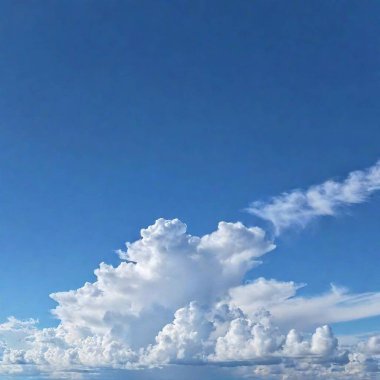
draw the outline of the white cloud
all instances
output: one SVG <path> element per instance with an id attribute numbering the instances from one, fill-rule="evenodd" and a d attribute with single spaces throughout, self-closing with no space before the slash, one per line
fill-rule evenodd
<path id="1" fill-rule="evenodd" d="M 351 172 L 345 180 L 341 182 L 329 180 L 319 185 L 312 186 L 306 190 L 296 190 L 274 197 L 268 202 L 253 202 L 247 210 L 252 214 L 269 221 L 274 225 L 277 235 L 287 228 L 294 226 L 299 226 L 303 227 L 316 217 L 323 216 L 331 216 L 336 214 L 342 206 L 365 202 L 372 193 L 380 189 L 380 160 L 374 165 L 366 170 Z"/>
<path id="2" fill-rule="evenodd" d="M 312 336 L 310 349 L 311 353 L 322 356 L 328 356 L 332 355 L 336 351 L 338 343 L 336 338 L 334 337 L 331 328 L 326 325 L 317 328 L 315 332 Z"/>
<path id="3" fill-rule="evenodd" d="M 78 289 L 51 294 L 58 306 L 52 311 L 59 321 L 58 327 L 38 329 L 36 320 L 20 321 L 12 317 L 0 326 L 0 374 L 31 376 L 41 373 L 52 378 L 77 378 L 83 373 L 92 373 L 104 368 L 127 370 L 174 365 L 209 365 L 235 368 L 249 378 L 288 379 L 365 379 L 380 375 L 380 339 L 377 334 L 349 347 L 341 347 L 328 324 L 380 315 L 380 293 L 374 292 L 355 294 L 333 285 L 327 293 L 307 297 L 297 294 L 306 284 L 261 278 L 246 282 L 246 276 L 275 245 L 260 227 L 245 227 L 242 223 L 220 222 L 216 231 L 200 237 L 188 234 L 186 225 L 177 219 L 171 220 L 158 219 L 153 225 L 141 231 L 141 239 L 127 245 L 126 251 L 118 251 L 122 262 L 116 266 L 101 263 L 95 271 L 96 280 Z M 343 182 L 328 181 L 305 192 L 298 191 L 280 196 L 267 205 L 255 206 L 261 216 L 273 222 L 278 232 L 294 224 L 305 224 L 317 215 L 333 215 L 342 205 L 362 202 L 374 191 L 380 189 L 380 162 L 366 171 L 354 172 Z"/>
<path id="4" fill-rule="evenodd" d="M 74 338 L 61 324 L 58 328 L 31 329 L 24 340 L 24 347 L 20 349 L 11 348 L 12 338 L 4 344 L 1 364 L 9 369 L 25 368 L 29 373 L 33 367 L 36 373 L 61 373 L 69 370 L 76 374 L 81 369 L 108 367 L 128 369 L 173 364 L 197 364 L 212 363 L 216 365 L 232 365 L 248 363 L 269 365 L 292 359 L 296 355 L 304 357 L 316 356 L 326 362 L 333 361 L 337 354 L 337 342 L 328 326 L 321 327 L 307 340 L 303 341 L 296 332 L 291 331 L 286 338 L 272 323 L 270 313 L 262 311 L 249 318 L 240 309 L 231 309 L 228 305 L 219 303 L 210 308 L 205 308 L 193 302 L 176 311 L 173 321 L 164 326 L 157 335 L 154 343 L 137 351 L 132 351 L 125 342 L 109 335 L 94 335 L 83 338 Z M 304 350 L 298 349 L 304 343 Z"/>
<path id="5" fill-rule="evenodd" d="M 272 279 L 268 280 L 261 277 L 251 282 L 241 285 L 229 289 L 230 302 L 233 306 L 241 308 L 245 312 L 250 315 L 254 314 L 258 310 L 263 308 L 268 310 L 272 307 L 288 300 L 296 295 L 297 290 L 305 286 L 305 284 L 297 284 L 293 282 L 283 282 Z"/>
<path id="6" fill-rule="evenodd" d="M 258 320 L 254 321 L 243 315 L 230 321 L 227 332 L 223 335 L 217 338 L 215 345 L 215 353 L 211 356 L 211 360 L 224 362 L 233 361 L 255 360 L 260 359 L 261 361 L 270 357 L 280 349 L 283 343 L 284 338 L 277 329 L 272 326 L 266 315 L 264 315 Z"/>
<path id="7" fill-rule="evenodd" d="M 263 278 L 259 278 L 248 284 L 229 289 L 230 304 L 243 310 L 247 315 L 251 315 L 261 308 L 266 309 L 270 311 L 276 324 L 285 330 L 295 327 L 304 330 L 309 331 L 319 325 L 327 323 L 331 324 L 340 322 L 349 321 L 380 315 L 380 292 L 372 292 L 355 294 L 350 292 L 346 289 L 332 285 L 330 290 L 324 294 L 307 297 L 297 296 L 297 290 L 304 287 L 306 284 L 297 284 L 293 282 L 283 282 L 272 279 L 268 280 Z"/>
<path id="8" fill-rule="evenodd" d="M 165 326 L 158 334 L 155 339 L 155 344 L 149 346 L 141 359 L 141 363 L 149 365 L 167 363 L 203 361 L 207 344 L 206 342 L 211 334 L 213 327 L 212 322 L 208 320 L 203 309 L 195 302 L 191 302 L 188 306 L 181 308 L 175 312 L 173 321 Z"/>
<path id="9" fill-rule="evenodd" d="M 171 364 L 202 364 L 211 363 L 218 366 L 248 367 L 246 375 L 253 378 L 267 376 L 272 379 L 297 378 L 303 379 L 345 378 L 343 379 L 360 378 L 369 372 L 378 373 L 379 358 L 375 356 L 377 352 L 378 337 L 370 337 L 367 342 L 362 342 L 348 354 L 344 349 L 339 348 L 338 341 L 328 326 L 318 327 L 313 334 L 302 335 L 294 329 L 284 335 L 279 328 L 275 326 L 269 312 L 262 311 L 250 316 L 235 308 L 220 302 L 207 308 L 193 302 L 175 312 L 173 321 L 165 325 L 157 335 L 154 343 L 133 352 L 122 339 L 105 334 L 96 334 L 83 338 L 75 337 L 61 325 L 56 328 L 50 328 L 39 330 L 34 327 L 28 330 L 23 349 L 16 349 L 6 346 L 12 339 L 5 343 L 3 348 L 0 372 L 5 373 L 12 371 L 23 374 L 54 374 L 53 378 L 58 379 L 71 375 L 77 377 L 84 370 L 95 371 L 101 368 L 133 369 L 160 366 Z M 16 325 L 23 325 L 18 320 Z M 13 331 L 18 334 L 17 328 Z"/>
<path id="10" fill-rule="evenodd" d="M 369 337 L 367 341 L 363 342 L 360 342 L 358 346 L 361 352 L 363 352 L 369 354 L 380 355 L 380 335 L 375 335 L 370 337 Z"/>
<path id="11" fill-rule="evenodd" d="M 264 231 L 259 228 L 248 228 L 240 223 L 219 223 L 217 231 L 202 237 L 191 236 L 186 233 L 186 225 L 177 219 L 170 220 L 158 219 L 155 224 L 141 231 L 142 238 L 133 243 L 128 243 L 126 252 L 122 253 L 122 257 L 128 260 L 115 267 L 102 263 L 95 273 L 97 281 L 93 283 L 86 283 L 82 288 L 72 291 L 52 294 L 52 298 L 59 303 L 53 313 L 60 319 L 62 325 L 78 338 L 94 334 L 109 334 L 126 339 L 133 348 L 138 348 L 154 341 L 154 338 L 163 325 L 170 322 L 175 311 L 193 301 L 209 305 L 216 299 L 223 296 L 229 288 L 240 284 L 246 272 L 257 264 L 257 259 L 274 248 L 273 242 L 266 239 Z"/>

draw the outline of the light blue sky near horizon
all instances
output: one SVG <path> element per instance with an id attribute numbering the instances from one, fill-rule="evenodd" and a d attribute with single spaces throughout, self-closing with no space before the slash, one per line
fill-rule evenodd
<path id="1" fill-rule="evenodd" d="M 304 188 L 331 178 L 344 178 L 349 171 L 369 167 L 380 157 L 379 96 L 380 69 L 380 4 L 375 1 L 360 2 L 350 1 L 289 2 L 273 1 L 185 1 L 167 2 L 145 1 L 50 1 L 3 1 L 0 5 L 0 179 L 0 252 L 3 270 L 0 279 L 0 317 L 38 318 L 43 326 L 56 323 L 48 311 L 55 306 L 48 293 L 77 288 L 94 279 L 93 271 L 101 261 L 118 263 L 113 251 L 138 238 L 139 230 L 160 217 L 179 218 L 188 225 L 189 233 L 199 235 L 212 231 L 220 220 L 241 221 L 249 225 L 268 226 L 242 210 L 251 202 L 298 187 Z M 328 290 L 331 282 L 345 286 L 356 292 L 379 291 L 378 263 L 380 252 L 379 230 L 380 196 L 375 194 L 369 202 L 351 208 L 338 217 L 320 220 L 303 231 L 292 231 L 278 239 L 278 249 L 264 257 L 263 265 L 252 271 L 252 275 L 308 283 L 302 294 L 316 294 Z M 341 328 L 341 333 L 374 328 L 378 318 Z"/>

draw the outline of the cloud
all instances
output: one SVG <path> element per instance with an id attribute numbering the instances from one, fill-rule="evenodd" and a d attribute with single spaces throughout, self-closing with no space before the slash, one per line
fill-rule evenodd
<path id="1" fill-rule="evenodd" d="M 358 345 L 360 351 L 365 353 L 370 354 L 380 355 L 380 335 L 375 335 L 370 337 L 369 337 L 367 341 L 363 342 L 360 342 Z"/>
<path id="2" fill-rule="evenodd" d="M 228 328 L 225 334 L 217 338 L 215 345 L 215 353 L 210 356 L 212 360 L 221 362 L 228 361 L 232 362 L 237 361 L 253 361 L 257 363 L 257 360 L 270 362 L 277 359 L 274 355 L 276 351 L 280 350 L 283 343 L 284 338 L 277 329 L 273 327 L 267 314 L 260 315 L 260 318 L 250 319 L 244 314 L 230 321 Z"/>
<path id="3" fill-rule="evenodd" d="M 155 224 L 141 231 L 141 239 L 133 243 L 127 243 L 127 251 L 120 254 L 126 261 L 115 267 L 102 263 L 95 273 L 97 280 L 93 283 L 87 283 L 81 288 L 73 291 L 57 293 L 51 295 L 58 304 L 54 311 L 64 327 L 77 337 L 84 337 L 94 334 L 109 334 L 125 338 L 134 349 L 153 342 L 156 335 L 163 325 L 170 322 L 175 311 L 192 301 L 208 305 L 225 294 L 228 289 L 241 283 L 247 271 L 258 264 L 258 258 L 274 249 L 274 244 L 266 238 L 265 232 L 259 228 L 249 228 L 240 223 L 219 223 L 217 230 L 201 237 L 193 236 L 186 233 L 186 225 L 177 219 L 171 220 L 158 219 Z"/>
<path id="4" fill-rule="evenodd" d="M 78 289 L 51 295 L 59 303 L 53 311 L 61 323 L 55 328 L 38 329 L 36 320 L 19 321 L 13 318 L 0 325 L 1 354 L 0 369 L 3 373 L 19 373 L 32 376 L 39 373 L 54 374 L 55 378 L 76 377 L 95 372 L 102 368 L 125 370 L 159 367 L 169 365 L 209 365 L 233 368 L 244 367 L 255 368 L 254 376 L 295 376 L 302 372 L 305 377 L 323 373 L 332 373 L 334 366 L 338 366 L 341 374 L 358 373 L 360 368 L 365 371 L 376 363 L 377 337 L 348 353 L 340 347 L 330 328 L 325 324 L 380 314 L 378 293 L 352 294 L 343 289 L 332 287 L 331 291 L 323 295 L 306 298 L 297 295 L 298 290 L 307 285 L 262 278 L 244 283 L 246 273 L 259 263 L 259 259 L 276 247 L 261 228 L 246 227 L 241 223 L 219 223 L 217 230 L 200 238 L 187 233 L 185 224 L 176 219 L 170 220 L 159 219 L 151 226 L 141 231 L 141 239 L 127 245 L 126 252 L 118 252 L 123 261 L 116 267 L 102 263 L 95 272 L 96 280 Z"/>
<path id="5" fill-rule="evenodd" d="M 370 372 L 378 374 L 378 359 L 366 347 L 371 345 L 372 337 L 366 342 L 349 352 L 340 348 L 336 337 L 327 325 L 319 327 L 311 334 L 304 336 L 294 329 L 284 335 L 273 323 L 270 313 L 262 311 L 250 318 L 239 309 L 231 309 L 228 305 L 219 303 L 210 308 L 205 308 L 193 302 L 176 311 L 173 321 L 163 327 L 157 336 L 154 343 L 136 353 L 129 350 L 119 341 L 106 336 L 95 336 L 72 340 L 62 327 L 38 330 L 33 329 L 26 340 L 27 346 L 21 350 L 6 348 L 2 356 L 2 369 L 21 373 L 25 376 L 39 373 L 51 375 L 56 379 L 88 375 L 102 367 L 129 370 L 169 365 L 201 365 L 210 364 L 221 368 L 226 367 L 235 372 L 234 379 L 242 368 L 246 378 L 260 378 L 264 375 L 270 379 L 299 378 L 309 379 L 340 378 L 362 378 Z"/>
<path id="6" fill-rule="evenodd" d="M 252 315 L 259 309 L 265 309 L 270 311 L 276 324 L 284 329 L 290 329 L 294 327 L 307 331 L 320 325 L 326 323 L 330 324 L 335 323 L 355 320 L 380 315 L 380 292 L 371 292 L 355 294 L 350 292 L 344 288 L 332 285 L 330 291 L 320 295 L 306 297 L 298 296 L 296 291 L 306 286 L 305 284 L 297 284 L 293 282 L 283 282 L 272 279 L 268 280 L 263 278 L 259 278 L 247 284 L 229 289 L 230 304 L 241 309 L 248 315 Z"/>
<path id="7" fill-rule="evenodd" d="M 329 180 L 321 184 L 312 186 L 306 190 L 296 190 L 274 197 L 267 202 L 253 202 L 247 210 L 250 213 L 271 222 L 275 228 L 276 235 L 288 228 L 295 226 L 303 227 L 316 218 L 322 216 L 333 216 L 344 206 L 365 202 L 371 194 L 380 189 L 380 160 L 376 164 L 365 170 L 351 172 L 345 180 L 341 182 Z"/>
<path id="8" fill-rule="evenodd" d="M 96 280 L 85 284 L 78 289 L 55 293 L 50 296 L 58 303 L 52 313 L 58 318 L 58 327 L 40 329 L 36 320 L 19 321 L 12 316 L 0 326 L 0 374 L 12 376 L 49 376 L 55 379 L 89 377 L 108 370 L 121 371 L 137 374 L 137 370 L 173 366 L 206 366 L 210 368 L 228 368 L 228 378 L 274 379 L 370 379 L 380 375 L 380 338 L 376 334 L 349 346 L 341 346 L 328 324 L 380 315 L 380 292 L 355 293 L 334 285 L 325 293 L 307 297 L 299 295 L 299 290 L 305 287 L 306 283 L 260 278 L 247 281 L 247 274 L 262 261 L 264 256 L 275 249 L 274 241 L 260 227 L 248 227 L 239 222 L 234 223 L 220 222 L 216 230 L 203 236 L 192 236 L 187 231 L 187 226 L 179 220 L 158 219 L 153 225 L 141 230 L 141 238 L 126 245 L 125 251 L 117 251 L 121 261 L 117 266 L 101 263 L 95 271 Z M 304 225 L 317 215 L 334 215 L 342 205 L 362 202 L 374 191 L 380 189 L 380 162 L 365 171 L 354 172 L 343 182 L 328 181 L 304 192 L 298 191 L 280 196 L 260 208 L 265 218 L 272 221 L 278 232 L 295 224 Z"/>
<path id="9" fill-rule="evenodd" d="M 213 329 L 213 325 L 206 315 L 206 311 L 201 308 L 197 303 L 191 302 L 188 306 L 181 308 L 175 312 L 173 321 L 165 326 L 158 334 L 155 339 L 155 344 L 149 346 L 142 356 L 141 363 L 151 365 L 164 363 L 193 362 L 201 362 L 205 360 L 206 343 Z"/>

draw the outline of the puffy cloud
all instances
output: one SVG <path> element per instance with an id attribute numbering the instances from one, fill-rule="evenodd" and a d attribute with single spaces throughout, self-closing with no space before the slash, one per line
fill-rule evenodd
<path id="1" fill-rule="evenodd" d="M 165 326 L 158 334 L 155 339 L 155 344 L 148 347 L 141 359 L 141 363 L 150 365 L 166 363 L 189 362 L 203 361 L 205 359 L 204 354 L 207 345 L 207 341 L 213 328 L 212 322 L 208 320 L 203 309 L 195 302 L 191 302 L 188 306 L 181 308 L 175 312 L 173 321 Z"/>
<path id="2" fill-rule="evenodd" d="M 352 376 L 352 378 L 361 379 L 378 379 L 380 371 L 379 363 L 379 359 L 364 354 L 359 352 L 354 352 L 349 354 L 349 361 L 345 368 L 345 373 Z"/>
<path id="3" fill-rule="evenodd" d="M 73 336 L 62 324 L 56 328 L 30 329 L 24 341 L 24 347 L 20 349 L 11 348 L 12 338 L 4 345 L 1 362 L 4 367 L 15 370 L 21 368 L 29 373 L 33 370 L 37 373 L 51 373 L 60 374 L 68 371 L 76 375 L 83 369 L 95 369 L 107 367 L 122 369 L 128 369 L 176 364 L 197 364 L 212 363 L 223 366 L 228 365 L 258 365 L 262 364 L 271 365 L 289 360 L 297 356 L 304 358 L 313 356 L 322 357 L 325 363 L 335 360 L 338 350 L 337 341 L 328 326 L 318 328 L 309 340 L 305 340 L 295 331 L 290 331 L 286 338 L 272 323 L 270 313 L 262 311 L 249 318 L 240 310 L 219 302 L 208 308 L 193 302 L 175 312 L 173 321 L 164 326 L 157 335 L 154 343 L 137 351 L 131 350 L 126 342 L 108 334 L 98 334 L 80 338 Z"/>
<path id="4" fill-rule="evenodd" d="M 149 365 L 155 365 L 165 363 L 202 363 L 210 361 L 224 365 L 251 363 L 252 364 L 273 364 L 293 358 L 309 358 L 316 359 L 320 362 L 336 361 L 342 353 L 338 349 L 338 341 L 334 336 L 330 327 L 326 325 L 318 328 L 306 339 L 293 328 L 285 337 L 277 327 L 273 325 L 270 313 L 263 310 L 250 317 L 246 315 L 239 309 L 235 309 L 225 304 L 217 304 L 211 309 L 205 309 L 195 303 L 191 303 L 186 307 L 179 309 L 175 314 L 174 320 L 163 328 L 156 337 L 156 343 L 149 346 L 140 359 L 140 364 Z"/>
<path id="5" fill-rule="evenodd" d="M 215 346 L 215 354 L 210 356 L 213 361 L 247 361 L 260 359 L 260 361 L 266 360 L 281 348 L 284 339 L 277 329 L 272 327 L 268 319 L 264 317 L 258 321 L 254 321 L 244 316 L 232 320 L 229 324 L 228 330 L 226 334 L 217 338 Z"/>
<path id="6" fill-rule="evenodd" d="M 360 351 L 370 354 L 380 355 L 380 335 L 377 335 L 369 337 L 367 341 L 359 343 L 359 347 Z"/>
<path id="7" fill-rule="evenodd" d="M 311 347 L 310 349 L 311 353 L 325 357 L 332 355 L 336 351 L 338 342 L 336 338 L 333 335 L 331 328 L 327 325 L 320 327 L 318 327 L 312 337 L 311 342 Z"/>
<path id="8" fill-rule="evenodd" d="M 269 221 L 274 225 L 277 234 L 281 233 L 284 229 L 294 226 L 299 226 L 303 227 L 316 217 L 335 215 L 342 206 L 360 203 L 364 202 L 374 192 L 380 190 L 380 160 L 374 165 L 366 170 L 351 172 L 345 180 L 341 182 L 330 180 L 318 185 L 312 186 L 306 190 L 297 190 L 274 197 L 268 202 L 253 202 L 248 209 L 250 213 Z"/>
<path id="9" fill-rule="evenodd" d="M 297 330 L 293 329 L 291 330 L 290 330 L 286 337 L 284 348 L 284 352 L 287 356 L 294 357 L 303 357 L 310 354 L 310 343 L 303 338 L 303 337 Z"/>
<path id="10" fill-rule="evenodd" d="M 380 376 L 380 335 L 374 335 L 369 337 L 364 341 L 360 341 L 356 346 L 352 346 L 348 355 L 348 362 L 344 368 L 344 372 L 349 379 L 364 379 L 362 380 L 372 379 L 377 380 Z"/>
<path id="11" fill-rule="evenodd" d="M 274 248 L 273 242 L 266 239 L 264 231 L 259 228 L 249 228 L 240 223 L 229 223 L 221 222 L 215 232 L 201 237 L 192 236 L 186 233 L 186 225 L 177 219 L 171 220 L 158 219 L 155 224 L 141 231 L 141 239 L 133 243 L 127 243 L 127 251 L 119 253 L 125 261 L 116 267 L 102 263 L 95 273 L 97 280 L 93 283 L 87 283 L 81 288 L 77 290 L 52 294 L 52 298 L 59 303 L 53 313 L 61 320 L 61 324 L 78 337 L 83 337 L 93 334 L 109 334 L 125 338 L 134 349 L 152 342 L 160 328 L 170 321 L 175 311 L 193 301 L 203 304 L 210 304 L 216 299 L 223 296 L 231 286 L 235 286 L 241 283 L 246 272 L 256 265 L 257 259 Z"/>
<path id="12" fill-rule="evenodd" d="M 258 312 L 251 320 L 241 310 L 232 308 L 226 304 L 220 303 L 215 305 L 211 308 L 205 308 L 192 301 L 188 306 L 180 309 L 175 313 L 174 320 L 163 328 L 156 337 L 156 343 L 148 347 L 141 359 L 143 364 L 182 363 L 202 363 L 210 361 L 214 363 L 237 362 L 244 360 L 251 360 L 267 361 L 271 355 L 281 348 L 284 338 L 276 328 L 272 326 L 269 312 Z"/>
<path id="13" fill-rule="evenodd" d="M 14 348 L 22 348 L 24 339 L 37 330 L 36 325 L 37 327 L 38 321 L 34 319 L 30 319 L 21 321 L 12 316 L 8 317 L 7 321 L 1 324 L 0 325 L 0 341 L 6 341 L 10 343 Z"/>

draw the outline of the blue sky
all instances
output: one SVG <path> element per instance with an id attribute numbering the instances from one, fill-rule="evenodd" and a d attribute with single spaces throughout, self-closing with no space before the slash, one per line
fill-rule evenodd
<path id="1" fill-rule="evenodd" d="M 342 181 L 350 171 L 368 168 L 379 159 L 380 5 L 377 1 L 206 1 L 66 1 L 2 1 L 0 5 L 0 114 L 0 172 L 1 178 L 0 251 L 4 268 L 0 277 L 0 317 L 37 318 L 43 328 L 59 324 L 49 311 L 57 305 L 48 294 L 80 288 L 87 281 L 94 282 L 93 270 L 103 261 L 117 266 L 120 260 L 113 251 L 123 248 L 125 241 L 138 241 L 140 229 L 152 225 L 157 218 L 177 218 L 186 223 L 190 234 L 200 236 L 213 232 L 220 220 L 259 226 L 272 233 L 270 224 L 244 210 L 252 201 L 264 200 L 295 188 L 305 189 L 331 178 Z M 380 292 L 378 268 L 380 250 L 379 231 L 380 196 L 374 194 L 368 202 L 345 209 L 335 217 L 315 220 L 304 229 L 293 228 L 276 238 L 277 249 L 264 257 L 262 265 L 247 273 L 245 281 L 261 277 L 309 284 L 298 293 L 309 296 L 328 292 L 331 283 L 349 288 L 353 293 Z M 378 330 L 380 318 L 373 318 L 334 325 L 339 334 L 352 334 Z"/>

